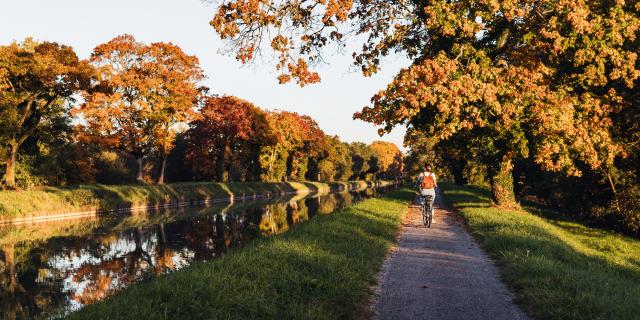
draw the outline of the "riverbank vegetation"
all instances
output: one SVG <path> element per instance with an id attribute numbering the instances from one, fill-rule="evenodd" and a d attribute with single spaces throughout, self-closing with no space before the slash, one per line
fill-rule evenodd
<path id="1" fill-rule="evenodd" d="M 342 142 L 338 137 L 325 134 L 311 117 L 287 111 L 267 111 L 239 98 L 212 94 L 201 83 L 204 76 L 197 57 L 185 53 L 173 43 L 140 43 L 131 35 L 122 35 L 96 47 L 88 60 L 80 60 L 71 47 L 51 42 L 39 42 L 28 39 L 23 42 L 0 46 L 0 185 L 5 189 L 26 189 L 44 185 L 51 186 L 87 184 L 161 184 L 168 182 L 213 181 L 222 182 L 346 181 L 351 180 L 371 180 L 396 177 L 402 170 L 402 155 L 398 147 L 392 143 L 376 142 L 370 144 Z"/>
<path id="2" fill-rule="evenodd" d="M 380 198 L 369 199 L 355 205 L 309 221 L 292 229 L 285 233 L 256 241 L 235 254 L 213 261 L 195 264 L 175 273 L 133 286 L 110 298 L 87 307 L 80 312 L 70 315 L 71 319 L 99 319 L 107 317 L 114 319 L 152 318 L 157 319 L 182 318 L 186 319 L 225 318 L 232 314 L 237 318 L 249 319 L 256 318 L 266 319 L 285 318 L 326 319 L 357 318 L 365 314 L 375 276 L 388 250 L 393 243 L 406 209 L 406 202 L 415 195 L 412 191 L 404 189 L 391 192 Z"/>
<path id="3" fill-rule="evenodd" d="M 275 183 L 261 182 L 229 183 L 181 183 L 158 185 L 87 185 L 68 187 L 44 187 L 26 191 L 6 191 L 0 192 L 0 220 L 29 217 L 45 216 L 49 214 L 55 214 L 88 211 L 103 211 L 160 205 L 172 203 L 189 202 L 208 200 L 226 200 L 232 197 L 255 196 L 259 197 L 280 195 L 285 193 L 326 192 L 333 190 L 355 190 L 373 186 L 373 182 L 356 181 L 352 182 L 333 182 L 329 183 L 311 182 L 285 182 Z M 379 185 L 383 186 L 388 185 L 387 181 L 380 181 Z"/>
<path id="4" fill-rule="evenodd" d="M 640 267 L 638 263 L 640 255 L 640 241 L 608 231 L 588 227 L 563 214 L 525 205 L 523 210 L 510 210 L 493 207 L 491 203 L 491 194 L 487 188 L 462 187 L 441 183 L 446 201 L 455 207 L 465 219 L 471 232 L 500 267 L 502 278 L 516 295 L 517 301 L 530 315 L 540 319 L 635 319 L 640 311 L 640 305 L 637 300 L 640 295 Z"/>

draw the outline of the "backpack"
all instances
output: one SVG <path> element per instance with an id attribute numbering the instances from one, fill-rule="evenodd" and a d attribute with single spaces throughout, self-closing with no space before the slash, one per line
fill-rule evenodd
<path id="1" fill-rule="evenodd" d="M 434 189 L 435 187 L 435 182 L 432 174 L 427 175 L 426 173 L 425 173 L 422 179 L 420 186 L 421 189 Z"/>

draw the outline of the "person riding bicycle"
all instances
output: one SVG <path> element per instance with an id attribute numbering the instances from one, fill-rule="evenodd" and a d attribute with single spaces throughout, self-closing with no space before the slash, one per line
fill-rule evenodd
<path id="1" fill-rule="evenodd" d="M 420 173 L 417 179 L 416 184 L 420 191 L 420 194 L 423 198 L 429 195 L 431 200 L 430 203 L 432 207 L 435 200 L 436 193 L 435 192 L 435 188 L 437 188 L 437 182 L 436 175 L 432 171 L 432 166 L 428 164 L 424 166 L 424 171 Z M 435 221 L 435 213 L 433 218 Z"/>

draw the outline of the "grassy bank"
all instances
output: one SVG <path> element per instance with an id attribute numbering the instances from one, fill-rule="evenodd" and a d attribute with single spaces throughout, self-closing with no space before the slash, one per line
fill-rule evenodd
<path id="1" fill-rule="evenodd" d="M 284 234 L 257 240 L 236 254 L 209 262 L 199 263 L 169 275 L 135 285 L 110 298 L 71 315 L 72 319 L 292 319 L 330 319 L 361 318 L 371 293 L 370 287 L 389 247 L 393 244 L 406 208 L 407 200 L 414 196 L 410 190 L 397 190 L 389 193 L 381 198 L 368 199 L 351 207 L 337 211 L 330 215 L 320 216 L 296 227 Z"/>
<path id="2" fill-rule="evenodd" d="M 181 183 L 161 185 L 86 185 L 70 187 L 46 187 L 25 191 L 0 191 L 0 220 L 43 215 L 50 213 L 88 211 L 98 210 L 105 211 L 116 209 L 160 204 L 208 199 L 227 198 L 231 196 L 274 194 L 286 192 L 325 191 L 335 188 L 342 188 L 346 189 L 366 187 L 367 182 L 333 182 L 329 183 L 307 182 L 263 183 L 259 182 L 251 183 Z"/>
<path id="3" fill-rule="evenodd" d="M 530 207 L 520 211 L 506 211 L 490 207 L 489 193 L 485 190 L 471 187 L 458 187 L 443 184 L 445 199 L 461 212 L 474 236 L 480 241 L 482 246 L 499 264 L 503 279 L 514 292 L 520 305 L 531 315 L 540 319 L 637 319 L 640 311 L 640 240 L 621 236 L 609 231 L 590 228 L 554 213 Z"/>

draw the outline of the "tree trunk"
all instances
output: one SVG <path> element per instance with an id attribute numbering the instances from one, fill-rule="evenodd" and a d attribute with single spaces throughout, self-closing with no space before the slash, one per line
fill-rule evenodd
<path id="1" fill-rule="evenodd" d="M 17 142 L 14 141 L 9 144 L 9 153 L 6 160 L 5 172 L 0 183 L 0 187 L 8 189 L 16 189 L 16 171 L 17 155 L 19 146 Z"/>
<path id="2" fill-rule="evenodd" d="M 513 175 L 513 164 L 510 157 L 504 157 L 497 167 L 490 170 L 490 180 L 493 204 L 500 207 L 513 208 L 517 208 L 518 206 L 515 197 Z"/>
<path id="3" fill-rule="evenodd" d="M 218 182 L 227 182 L 224 180 L 226 180 L 224 175 L 225 171 L 226 153 L 227 146 L 225 144 L 218 153 L 218 155 L 216 161 L 216 175 Z"/>
<path id="4" fill-rule="evenodd" d="M 227 178 L 228 182 L 233 182 L 233 178 L 232 176 L 233 172 L 232 172 L 235 159 L 233 149 L 233 143 L 231 143 L 229 147 L 230 151 L 229 156 L 227 170 Z"/>
<path id="5" fill-rule="evenodd" d="M 166 167 L 166 157 L 163 157 L 161 163 L 160 173 L 157 182 L 157 184 L 161 185 L 164 184 L 165 171 Z"/>
<path id="6" fill-rule="evenodd" d="M 143 158 L 144 157 L 140 156 L 136 159 L 136 161 L 138 165 L 137 176 L 136 181 L 141 184 L 144 184 L 145 182 L 143 176 L 143 166 L 144 168 L 143 162 Z"/>
<path id="7" fill-rule="evenodd" d="M 6 267 L 8 266 L 9 275 L 8 288 L 10 293 L 15 293 L 16 289 L 17 280 L 15 274 L 15 254 L 14 245 L 7 245 L 0 248 L 0 249 L 4 254 Z"/>
<path id="8" fill-rule="evenodd" d="M 165 245 L 167 243 L 165 230 L 164 223 L 160 223 L 159 226 L 160 240 L 161 244 Z"/>
<path id="9" fill-rule="evenodd" d="M 620 214 L 622 213 L 622 209 L 621 208 L 620 203 L 616 189 L 612 178 L 609 172 L 607 172 L 606 175 L 610 186 L 613 193 L 614 199 L 614 204 L 616 211 Z"/>
<path id="10" fill-rule="evenodd" d="M 466 177 L 465 179 L 464 172 L 464 166 L 458 166 L 454 165 L 452 169 L 452 173 L 454 178 L 454 183 L 461 186 L 467 184 Z"/>

